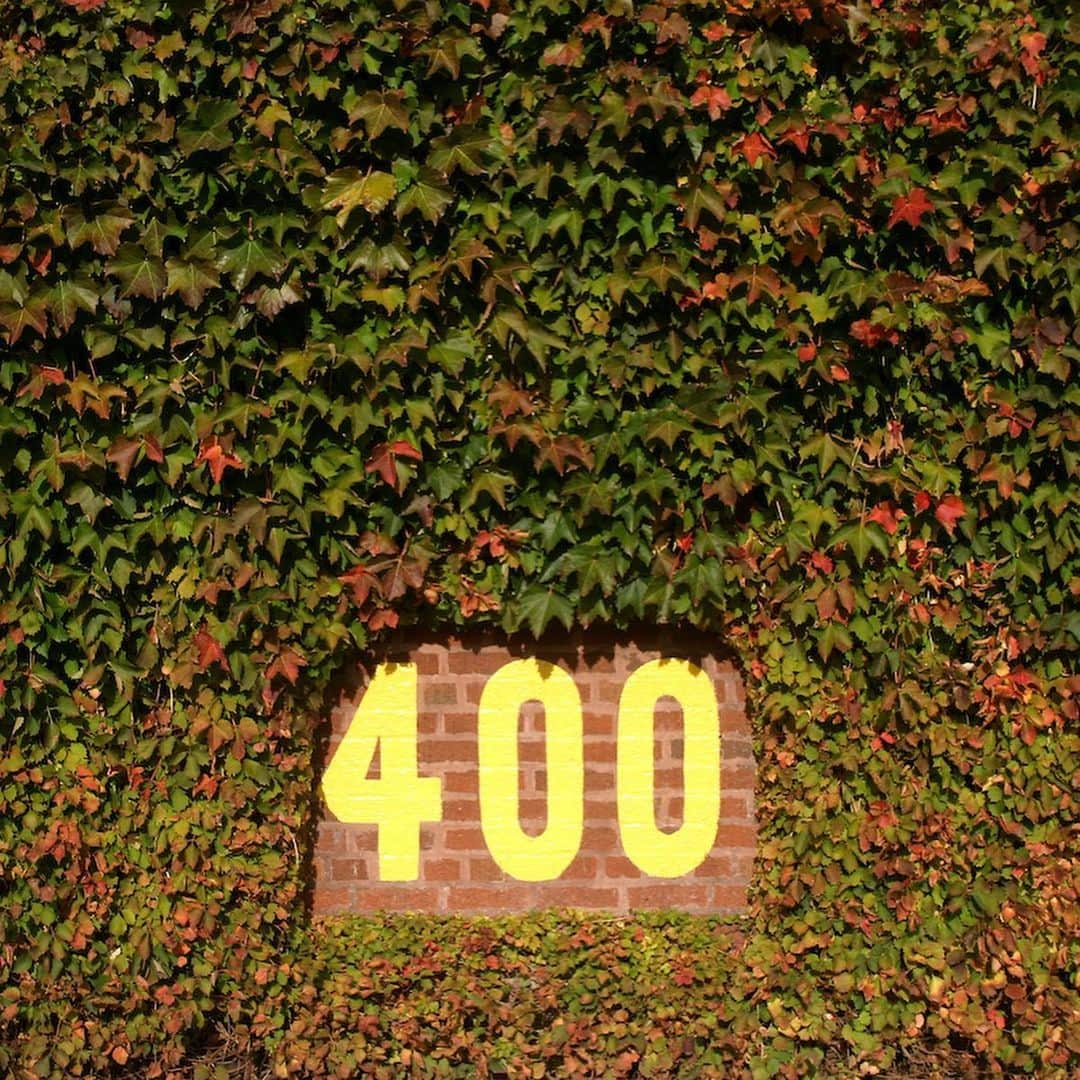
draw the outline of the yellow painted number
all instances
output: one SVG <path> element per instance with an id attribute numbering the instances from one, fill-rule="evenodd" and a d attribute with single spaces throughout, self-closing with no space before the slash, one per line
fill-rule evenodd
<path id="1" fill-rule="evenodd" d="M 712 680 L 696 666 L 684 660 L 665 659 L 648 662 L 635 670 L 624 684 L 619 705 L 617 755 L 617 809 L 622 843 L 628 858 L 646 875 L 669 878 L 680 877 L 694 870 L 706 858 L 716 839 L 720 807 L 720 749 L 718 709 Z M 684 809 L 682 826 L 673 833 L 664 833 L 655 825 L 653 748 L 654 742 L 654 711 L 657 700 L 664 695 L 674 697 L 682 707 L 684 732 Z"/>
<path id="2" fill-rule="evenodd" d="M 530 659 L 510 661 L 489 679 L 481 695 L 478 722 L 479 795 L 481 827 L 491 856 L 505 873 L 524 881 L 538 881 L 556 879 L 566 870 L 579 848 L 582 839 L 584 790 L 582 713 L 579 693 L 570 675 L 554 665 Z M 520 827 L 518 793 L 518 720 L 521 704 L 536 699 L 545 707 L 547 795 L 548 799 L 547 826 L 539 836 L 530 836 Z"/>
<path id="3" fill-rule="evenodd" d="M 421 822 L 438 822 L 442 819 L 441 780 L 419 776 L 417 753 L 417 667 L 412 664 L 380 664 L 355 713 L 354 718 L 325 773 L 322 785 L 327 806 L 340 821 L 378 825 L 378 877 L 384 881 L 411 881 L 419 878 L 420 832 Z M 368 772 L 377 748 L 380 752 L 380 778 L 368 779 Z"/>

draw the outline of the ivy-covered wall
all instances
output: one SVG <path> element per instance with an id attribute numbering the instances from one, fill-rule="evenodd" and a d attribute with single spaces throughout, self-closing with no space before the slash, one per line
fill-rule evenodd
<path id="1" fill-rule="evenodd" d="M 1077 650 L 1079 639 L 1076 157 L 1078 44 L 1064 4 L 1036 0 L 681 2 L 253 0 L 2 0 L 0 33 L 0 1070 L 39 1077 L 176 1062 L 214 1031 L 271 1056 L 280 1074 L 326 1071 L 333 1030 L 401 1049 L 380 1075 L 437 1068 L 410 1048 L 438 1031 L 448 1066 L 471 1076 L 502 1037 L 513 1069 L 569 1067 L 575 1039 L 602 1039 L 592 1070 L 639 1069 L 637 1044 L 697 1002 L 726 1025 L 688 1024 L 666 1069 L 681 1071 L 722 1040 L 727 1067 L 802 1076 L 829 1061 L 883 1068 L 921 1045 L 966 1052 L 980 1067 L 1064 1075 L 1080 1066 Z M 370 963 L 345 986 L 310 939 L 303 901 L 312 809 L 311 751 L 327 685 L 385 629 L 499 625 L 526 632 L 643 622 L 701 627 L 741 655 L 757 756 L 761 837 L 750 908 L 720 982 L 641 935 L 639 957 L 706 989 L 649 1023 L 597 992 L 575 1021 L 564 1060 L 492 1030 L 505 972 L 477 976 L 457 925 L 426 924 L 407 954 L 462 956 L 459 1012 L 403 1019 L 380 1043 L 364 1010 L 380 951 L 399 957 L 403 925 L 372 923 L 356 932 Z M 554 1032 L 569 973 L 558 993 L 527 997 L 536 1029 Z M 403 966 L 397 994 L 434 977 L 419 959 Z M 527 951 L 550 931 L 525 919 L 509 938 Z"/>

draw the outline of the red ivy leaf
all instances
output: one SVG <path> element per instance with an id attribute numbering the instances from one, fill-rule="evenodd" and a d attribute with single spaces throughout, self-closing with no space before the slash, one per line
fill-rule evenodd
<path id="1" fill-rule="evenodd" d="M 295 685 L 299 677 L 300 669 L 308 664 L 305 657 L 290 648 L 286 648 L 279 654 L 269 666 L 266 673 L 267 679 L 271 680 L 278 675 L 283 675 L 291 685 Z"/>
<path id="2" fill-rule="evenodd" d="M 357 606 L 361 606 L 365 604 L 373 588 L 382 592 L 378 577 L 374 574 L 364 565 L 358 565 L 338 577 L 338 581 L 351 589 L 353 599 Z"/>
<path id="3" fill-rule="evenodd" d="M 927 197 L 926 190 L 919 188 L 915 188 L 904 195 L 897 196 L 893 203 L 892 212 L 886 226 L 891 230 L 899 221 L 904 221 L 914 228 L 919 226 L 924 215 L 933 211 L 933 206 Z"/>
<path id="4" fill-rule="evenodd" d="M 755 132 L 745 135 L 734 143 L 733 148 L 734 152 L 742 155 L 751 166 L 755 166 L 762 157 L 776 158 L 776 151 L 765 137 L 759 133 Z"/>
<path id="5" fill-rule="evenodd" d="M 920 491 L 915 496 L 914 503 L 916 512 L 921 513 L 928 509 L 932 501 L 928 493 L 924 491 Z"/>
<path id="6" fill-rule="evenodd" d="M 385 482 L 396 489 L 398 488 L 398 478 L 396 468 L 396 460 L 400 457 L 410 458 L 414 460 L 422 460 L 422 453 L 406 441 L 397 441 L 392 444 L 384 443 L 375 447 L 372 456 L 364 467 L 366 472 L 377 472 Z"/>
<path id="7" fill-rule="evenodd" d="M 695 106 L 702 106 L 706 108 L 711 119 L 719 119 L 723 112 L 732 107 L 732 100 L 724 88 L 704 85 L 698 88 L 690 98 L 690 105 Z"/>
<path id="8" fill-rule="evenodd" d="M 423 460 L 422 452 L 414 447 L 406 441 L 395 441 L 391 448 L 392 453 L 398 457 L 406 457 L 415 460 Z"/>
<path id="9" fill-rule="evenodd" d="M 950 495 L 940 501 L 934 512 L 934 516 L 946 529 L 951 536 L 955 530 L 956 522 L 964 516 L 966 512 L 965 504 L 958 496 Z"/>
<path id="10" fill-rule="evenodd" d="M 890 535 L 896 534 L 899 523 L 899 519 L 905 516 L 903 511 L 890 501 L 886 501 L 877 505 L 867 516 L 867 520 L 878 524 Z"/>
<path id="11" fill-rule="evenodd" d="M 217 436 L 208 436 L 200 443 L 200 449 L 195 461 L 195 465 L 208 464 L 214 483 L 220 483 L 226 469 L 230 467 L 244 470 L 244 464 L 239 458 L 229 452 L 225 444 L 221 442 Z"/>
<path id="12" fill-rule="evenodd" d="M 779 137 L 778 141 L 784 143 L 789 143 L 797 147 L 804 155 L 808 150 L 811 132 L 805 124 L 785 130 Z"/>
<path id="13" fill-rule="evenodd" d="M 385 627 L 393 628 L 397 627 L 399 620 L 397 612 L 391 609 L 378 609 L 373 614 L 368 623 L 369 628 L 373 631 L 379 630 Z"/>
<path id="14" fill-rule="evenodd" d="M 197 662 L 199 669 L 204 671 L 212 663 L 218 663 L 222 668 L 229 670 L 223 648 L 211 634 L 204 627 L 199 630 L 195 637 L 194 642 L 197 653 Z"/>
<path id="15" fill-rule="evenodd" d="M 143 445 L 148 459 L 159 464 L 164 462 L 164 454 L 163 449 L 158 439 L 152 435 L 143 435 Z"/>

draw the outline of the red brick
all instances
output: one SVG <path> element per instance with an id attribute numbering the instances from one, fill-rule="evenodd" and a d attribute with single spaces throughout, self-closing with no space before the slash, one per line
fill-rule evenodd
<path id="1" fill-rule="evenodd" d="M 689 884 L 682 880 L 675 880 L 670 883 L 639 885 L 632 885 L 627 888 L 627 903 L 629 908 L 659 909 L 687 905 L 705 905 L 711 900 L 709 887 L 705 885 Z"/>
<path id="2" fill-rule="evenodd" d="M 518 738 L 518 756 L 519 764 L 537 764 L 543 766 L 547 763 L 547 742 L 545 738 L 532 735 Z"/>
<path id="3" fill-rule="evenodd" d="M 681 766 L 676 768 L 669 767 L 656 770 L 654 777 L 654 790 L 659 792 L 670 791 L 682 791 L 684 783 L 684 771 Z"/>
<path id="4" fill-rule="evenodd" d="M 609 679 L 597 680 L 591 684 L 593 693 L 591 700 L 598 702 L 617 704 L 620 700 L 623 682 Z"/>
<path id="5" fill-rule="evenodd" d="M 317 848 L 320 853 L 329 855 L 339 853 L 345 853 L 348 849 L 348 837 L 349 827 L 338 823 L 333 820 L 328 820 L 319 823 L 317 829 Z"/>
<path id="6" fill-rule="evenodd" d="M 603 854 L 620 850 L 618 837 L 614 827 L 607 827 L 590 824 L 590 820 L 587 816 L 583 833 L 581 850 Z"/>
<path id="7" fill-rule="evenodd" d="M 752 825 L 739 825 L 723 823 L 719 829 L 716 844 L 722 848 L 746 848 L 753 847 L 756 842 L 756 828 Z"/>
<path id="8" fill-rule="evenodd" d="M 617 749 L 615 739 L 613 738 L 603 740 L 592 738 L 585 741 L 584 756 L 588 767 L 605 766 L 614 766 L 617 761 Z"/>
<path id="9" fill-rule="evenodd" d="M 424 759 L 431 762 L 434 768 L 444 765 L 474 764 L 476 760 L 476 740 L 467 735 L 445 736 L 425 740 L 422 749 Z"/>
<path id="10" fill-rule="evenodd" d="M 583 732 L 588 744 L 590 736 L 597 736 L 614 739 L 616 732 L 616 720 L 614 711 L 583 710 Z"/>
<path id="11" fill-rule="evenodd" d="M 350 910 L 353 902 L 353 891 L 351 887 L 345 886 L 327 886 L 318 889 L 313 899 L 313 914 L 318 915 Z"/>
<path id="12" fill-rule="evenodd" d="M 440 714 L 441 718 L 441 731 L 450 736 L 458 735 L 471 737 L 475 741 L 477 726 L 477 717 L 475 711 L 445 711 Z"/>
<path id="13" fill-rule="evenodd" d="M 694 878 L 713 879 L 729 879 L 737 875 L 737 861 L 726 854 L 712 854 L 706 858 L 694 872 Z"/>
<path id="14" fill-rule="evenodd" d="M 476 852 L 481 853 L 485 851 L 485 844 L 479 825 L 475 828 L 465 828 L 449 829 L 445 832 L 444 845 L 447 850 L 458 851 Z"/>
<path id="15" fill-rule="evenodd" d="M 448 705 L 455 705 L 459 703 L 459 696 L 460 682 L 442 679 L 437 681 L 433 679 L 428 679 L 421 682 L 421 699 L 425 707 Z"/>
<path id="16" fill-rule="evenodd" d="M 377 843 L 378 831 L 375 825 L 352 824 L 348 828 L 348 852 L 352 854 L 363 854 L 367 852 L 373 852 L 377 850 Z"/>
<path id="17" fill-rule="evenodd" d="M 740 764 L 736 765 L 730 764 L 725 760 L 722 765 L 721 772 L 721 782 L 722 790 L 729 789 L 739 789 L 752 788 L 755 780 L 755 771 L 751 765 Z"/>
<path id="18" fill-rule="evenodd" d="M 467 794 L 476 795 L 478 791 L 478 780 L 475 768 L 458 771 L 445 771 L 442 776 L 444 795 L 461 794 Z"/>
<path id="19" fill-rule="evenodd" d="M 425 860 L 422 866 L 422 877 L 425 882 L 458 882 L 465 879 L 463 860 L 448 858 Z"/>
<path id="20" fill-rule="evenodd" d="M 449 910 L 476 913 L 490 913 L 504 911 L 522 911 L 535 907 L 532 887 L 516 883 L 508 884 L 504 883 L 487 886 L 481 885 L 451 886 L 448 901 Z"/>
<path id="21" fill-rule="evenodd" d="M 331 871 L 331 878 L 338 882 L 345 881 L 362 880 L 367 877 L 367 869 L 365 861 L 354 858 L 342 858 L 332 860 Z"/>
<path id="22" fill-rule="evenodd" d="M 452 799 L 443 798 L 443 821 L 448 823 L 463 822 L 477 822 L 479 811 L 478 804 L 475 799 L 458 798 Z"/>
<path id="23" fill-rule="evenodd" d="M 599 876 L 599 859 L 595 856 L 587 854 L 579 853 L 573 860 L 564 874 L 559 880 L 565 882 L 579 881 L 588 883 L 595 882 Z"/>
<path id="24" fill-rule="evenodd" d="M 470 858 L 468 865 L 468 880 L 475 882 L 502 882 L 507 880 L 507 874 L 488 856 Z"/>
<path id="25" fill-rule="evenodd" d="M 747 736 L 737 733 L 723 732 L 721 742 L 724 763 L 736 765 L 747 763 L 753 765 L 753 751 L 752 740 Z"/>
<path id="26" fill-rule="evenodd" d="M 608 910 L 617 906 L 619 901 L 619 894 L 617 889 L 610 887 L 598 887 L 582 884 L 561 884 L 547 885 L 544 891 L 543 898 L 544 904 L 559 907 Z"/>
<path id="27" fill-rule="evenodd" d="M 373 886 L 361 887 L 356 890 L 354 904 L 357 910 L 369 912 L 383 911 L 408 912 L 435 912 L 439 910 L 439 888 L 435 886 L 383 884 Z"/>
<path id="28" fill-rule="evenodd" d="M 746 887 L 741 885 L 720 885 L 713 888 L 712 902 L 717 909 L 723 911 L 732 911 L 744 909 L 747 903 Z"/>
<path id="29" fill-rule="evenodd" d="M 412 662 L 416 664 L 419 676 L 423 676 L 436 675 L 440 673 L 440 655 L 435 652 L 426 652 L 418 651 L 412 655 Z"/>
<path id="30" fill-rule="evenodd" d="M 629 859 L 624 856 L 619 855 L 607 857 L 604 861 L 604 873 L 608 878 L 617 879 L 639 879 L 643 876 L 639 868 Z"/>
<path id="31" fill-rule="evenodd" d="M 477 674 L 489 676 L 497 671 L 512 659 L 508 653 L 481 653 L 468 651 L 466 652 L 451 652 L 448 656 L 448 669 L 451 674 Z"/>

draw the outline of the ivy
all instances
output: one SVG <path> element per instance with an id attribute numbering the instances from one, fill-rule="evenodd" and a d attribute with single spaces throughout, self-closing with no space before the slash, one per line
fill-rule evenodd
<path id="1" fill-rule="evenodd" d="M 722 962 L 700 942 L 686 944 L 686 971 L 724 971 L 726 1031 L 686 1030 L 691 1048 L 724 1042 L 717 1068 L 796 1076 L 834 1065 L 869 1072 L 950 1045 L 983 1070 L 1065 1075 L 1079 1067 L 1077 805 L 1078 498 L 1077 33 L 1058 5 L 1022 0 L 842 4 L 836 0 L 693 4 L 442 2 L 32 0 L 0 3 L 0 872 L 0 1067 L 16 1075 L 85 1075 L 115 1066 L 168 1072 L 217 1029 L 297 1073 L 349 1068 L 330 1046 L 332 1027 L 301 1024 L 312 987 L 333 979 L 335 929 L 309 942 L 304 888 L 318 728 L 332 680 L 394 627 L 492 627 L 538 635 L 573 625 L 667 624 L 708 630 L 741 658 L 759 765 L 760 856 L 740 947 Z M 633 1023 L 591 1048 L 579 1071 L 644 1068 L 649 1034 Z M 455 1065 L 542 1067 L 553 1058 L 491 1028 Z M 428 1036 L 411 1027 L 371 1070 L 397 1076 Z M 410 930 L 391 921 L 362 931 L 368 968 Z M 427 937 L 469 962 L 492 942 L 433 925 Z M 343 1011 L 368 1025 L 363 997 L 332 990 Z M 653 1071 L 682 1068 L 681 1044 L 659 1051 Z"/>

